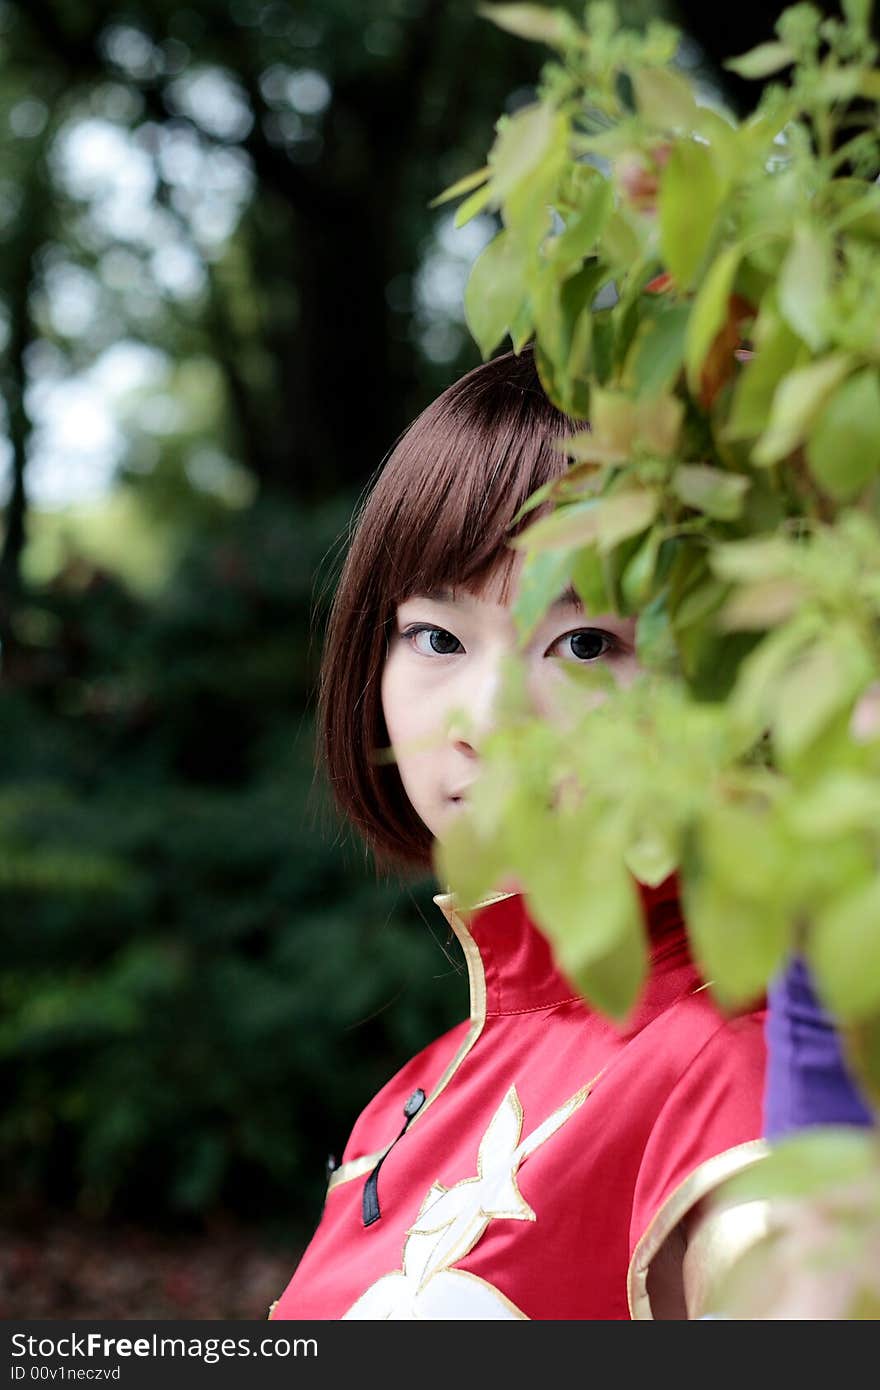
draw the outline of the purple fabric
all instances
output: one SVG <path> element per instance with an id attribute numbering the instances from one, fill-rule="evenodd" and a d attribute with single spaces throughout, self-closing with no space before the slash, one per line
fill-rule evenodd
<path id="1" fill-rule="evenodd" d="M 795 956 L 769 991 L 766 1030 L 768 1065 L 764 1104 L 764 1125 L 766 1137 L 774 1139 L 811 1125 L 831 1124 L 872 1125 L 873 1117 L 847 1071 L 834 1027 L 816 998 L 807 966 L 802 959 Z"/>

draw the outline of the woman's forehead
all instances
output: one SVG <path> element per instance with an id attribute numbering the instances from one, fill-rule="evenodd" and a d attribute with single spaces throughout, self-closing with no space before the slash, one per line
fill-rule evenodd
<path id="1" fill-rule="evenodd" d="M 483 586 L 476 590 L 462 586 L 455 588 L 448 586 L 433 587 L 416 591 L 400 603 L 423 601 L 459 606 L 465 609 L 474 607 L 481 603 L 490 603 L 505 604 L 511 602 L 515 595 L 515 588 L 506 594 L 500 585 Z M 563 608 L 574 608 L 583 611 L 583 603 L 573 585 L 568 585 L 548 607 L 550 612 Z"/>

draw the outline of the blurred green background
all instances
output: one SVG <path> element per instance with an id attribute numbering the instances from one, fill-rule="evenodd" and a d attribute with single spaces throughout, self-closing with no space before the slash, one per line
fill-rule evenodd
<path id="1" fill-rule="evenodd" d="M 468 0 L 149 0 L 4 0 L 0 8 L 0 406 L 2 721 L 0 743 L 0 1316 L 261 1317 L 283 1287 L 319 1215 L 328 1153 L 340 1155 L 353 1120 L 370 1095 L 421 1045 L 467 1013 L 467 980 L 428 881 L 379 880 L 354 838 L 334 818 L 313 755 L 313 709 L 323 628 L 353 509 L 400 430 L 438 391 L 480 359 L 462 323 L 461 295 L 470 264 L 496 228 L 487 215 L 455 231 L 452 211 L 427 205 L 448 183 L 484 163 L 496 117 L 529 101 L 545 52 L 494 29 Z M 718 59 L 768 36 L 781 5 L 740 4 L 733 15 L 645 2 L 617 6 L 636 22 L 661 11 L 687 29 L 680 59 L 719 87 Z M 734 105 L 749 100 L 735 83 L 723 90 Z"/>

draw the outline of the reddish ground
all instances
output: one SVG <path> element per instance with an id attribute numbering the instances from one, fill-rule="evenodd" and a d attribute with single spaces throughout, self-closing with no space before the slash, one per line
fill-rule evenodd
<path id="1" fill-rule="evenodd" d="M 267 1249 L 265 1237 L 250 1229 L 223 1223 L 208 1234 L 171 1236 L 132 1226 L 99 1227 L 65 1216 L 29 1223 L 26 1232 L 0 1225 L 0 1319 L 263 1319 L 286 1285 L 297 1262 L 299 1250 Z"/>

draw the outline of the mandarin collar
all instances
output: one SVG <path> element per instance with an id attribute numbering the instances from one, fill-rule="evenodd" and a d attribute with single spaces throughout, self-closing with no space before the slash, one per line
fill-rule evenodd
<path id="1" fill-rule="evenodd" d="M 436 894 L 433 900 L 443 913 L 463 947 L 470 977 L 472 1016 L 476 1005 L 486 1016 L 534 1011 L 571 1001 L 583 1001 L 581 994 L 556 965 L 549 940 L 529 914 L 525 893 L 517 892 L 491 894 L 463 912 L 454 893 Z M 675 873 L 654 888 L 634 880 L 639 892 L 652 963 L 671 954 L 688 961 L 686 935 L 680 905 L 680 885 Z"/>

